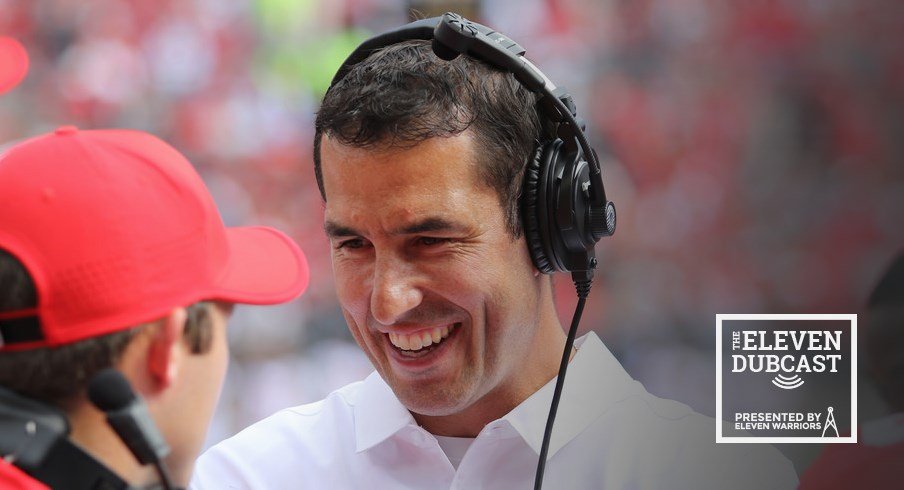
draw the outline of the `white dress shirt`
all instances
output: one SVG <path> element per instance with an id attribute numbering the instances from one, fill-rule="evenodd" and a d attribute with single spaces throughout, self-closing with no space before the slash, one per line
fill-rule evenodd
<path id="1" fill-rule="evenodd" d="M 365 380 L 345 386 L 319 402 L 283 410 L 211 448 L 199 460 L 190 488 L 197 490 L 244 489 L 532 489 L 534 476 L 554 385 L 554 379 L 506 415 L 488 424 L 476 437 L 456 470 L 440 447 L 435 437 L 420 426 L 376 372 Z M 791 464 L 772 446 L 761 444 L 715 444 L 715 420 L 696 413 L 684 404 L 655 397 L 631 378 L 597 336 L 591 333 L 576 341 L 578 350 L 570 364 L 549 449 L 544 489 L 667 489 L 671 490 L 746 489 L 791 489 L 797 486 L 797 476 Z"/>

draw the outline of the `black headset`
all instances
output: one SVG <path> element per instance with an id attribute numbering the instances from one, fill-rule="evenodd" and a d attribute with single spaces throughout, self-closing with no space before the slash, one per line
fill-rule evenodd
<path id="1" fill-rule="evenodd" d="M 57 408 L 22 396 L 0 386 L 0 456 L 35 479 L 54 489 L 102 490 L 126 490 L 133 489 L 122 478 L 69 439 L 71 429 L 66 415 Z"/>
<path id="2" fill-rule="evenodd" d="M 32 478 L 54 489 L 83 490 L 137 490 L 102 462 L 91 455 L 70 439 L 71 427 L 65 413 L 57 407 L 27 397 L 0 386 L 0 459 L 14 465 Z M 141 487 L 145 490 L 181 490 L 173 485 L 163 458 L 171 451 L 157 428 L 142 399 L 135 394 L 126 378 L 113 368 L 108 368 L 93 376 L 88 386 L 88 399 L 106 415 L 107 422 L 141 465 L 153 464 L 160 480 L 158 484 Z"/>
<path id="3" fill-rule="evenodd" d="M 434 53 L 440 58 L 450 61 L 461 54 L 473 57 L 512 74 L 528 90 L 539 95 L 539 114 L 558 125 L 557 138 L 538 145 L 525 169 L 521 205 L 526 239 L 534 265 L 543 273 L 571 272 L 576 282 L 587 282 L 587 291 L 597 264 L 594 247 L 599 238 L 613 234 L 616 227 L 616 214 L 614 204 L 606 198 L 597 154 L 589 145 L 581 122 L 577 119 L 575 104 L 566 90 L 557 87 L 524 56 L 526 50 L 504 35 L 452 13 L 447 13 L 442 16 L 420 20 L 370 38 L 355 49 L 339 68 L 331 83 L 330 88 L 347 75 L 353 66 L 382 48 L 409 40 L 431 40 Z"/>

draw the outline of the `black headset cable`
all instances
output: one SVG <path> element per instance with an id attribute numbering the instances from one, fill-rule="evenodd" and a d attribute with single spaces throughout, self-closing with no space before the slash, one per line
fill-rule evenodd
<path id="1" fill-rule="evenodd" d="M 592 285 L 592 279 L 575 281 L 578 299 L 568 333 L 564 350 L 558 374 L 543 439 L 535 477 L 534 490 L 541 490 L 546 462 L 553 427 L 568 365 L 576 334 L 586 300 Z"/>

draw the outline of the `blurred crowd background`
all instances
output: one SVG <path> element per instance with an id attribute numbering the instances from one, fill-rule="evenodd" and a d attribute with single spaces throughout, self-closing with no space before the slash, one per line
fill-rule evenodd
<path id="1" fill-rule="evenodd" d="M 228 224 L 267 224 L 286 230 L 303 246 L 312 267 L 311 289 L 301 300 L 283 307 L 239 309 L 230 326 L 233 363 L 209 442 L 216 442 L 280 408 L 315 400 L 344 383 L 365 377 L 371 367 L 348 335 L 333 288 L 327 241 L 321 229 L 322 209 L 311 166 L 312 122 L 320 99 L 338 65 L 360 40 L 413 18 L 453 9 L 502 31 L 527 48 L 528 56 L 556 82 L 570 89 L 604 160 L 604 174 L 619 211 L 619 231 L 600 246 L 601 267 L 581 328 L 598 332 L 631 373 L 655 394 L 684 401 L 705 414 L 715 414 L 715 313 L 857 313 L 883 268 L 904 245 L 904 3 L 857 0 L 483 0 L 0 0 L 0 34 L 17 38 L 30 53 L 30 72 L 21 85 L 0 97 L 0 143 L 29 136 L 69 123 L 83 128 L 124 127 L 154 132 L 187 155 L 208 183 Z M 560 314 L 567 322 L 575 302 L 572 285 L 565 276 L 556 280 Z"/>

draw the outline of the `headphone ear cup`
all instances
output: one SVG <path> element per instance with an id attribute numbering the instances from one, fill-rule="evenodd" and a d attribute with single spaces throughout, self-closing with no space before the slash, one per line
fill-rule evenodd
<path id="1" fill-rule="evenodd" d="M 545 202 L 539 202 L 539 189 L 542 177 L 547 171 L 543 168 L 543 163 L 547 156 L 548 146 L 542 144 L 537 146 L 533 156 L 528 162 L 525 169 L 522 196 L 522 218 L 525 237 L 531 258 L 536 268 L 541 272 L 547 274 L 554 272 L 555 270 L 545 251 L 540 227 L 538 210 L 540 206 L 546 206 Z"/>

